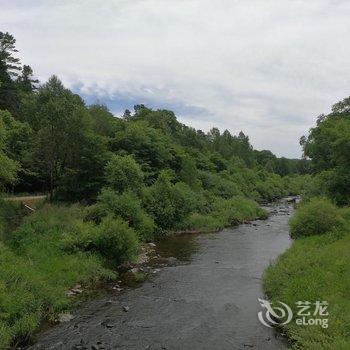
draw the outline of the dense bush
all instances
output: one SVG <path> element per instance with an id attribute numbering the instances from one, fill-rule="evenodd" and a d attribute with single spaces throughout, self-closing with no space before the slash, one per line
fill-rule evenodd
<path id="1" fill-rule="evenodd" d="M 294 238 L 313 235 L 321 234 L 332 231 L 333 229 L 342 225 L 343 221 L 336 206 L 327 199 L 320 197 L 316 197 L 300 207 L 294 216 L 290 221 L 291 236 Z"/>
<path id="2" fill-rule="evenodd" d="M 126 222 L 120 218 L 116 218 L 110 215 L 102 219 L 101 223 L 97 225 L 91 222 L 86 223 L 79 221 L 75 223 L 71 231 L 64 234 L 62 241 L 62 248 L 70 252 L 79 251 L 87 251 L 98 253 L 108 259 L 108 264 L 118 264 L 125 261 L 135 259 L 138 249 L 138 241 L 137 236 L 134 230 L 128 226 Z"/>
<path id="3" fill-rule="evenodd" d="M 134 230 L 128 226 L 126 222 L 121 219 L 110 216 L 104 218 L 98 228 L 98 234 L 96 242 L 96 250 L 108 258 L 114 260 L 118 263 L 129 260 L 133 260 L 135 258 L 138 251 L 138 239 Z"/>
<path id="4" fill-rule="evenodd" d="M 191 212 L 195 206 L 195 196 L 189 186 L 184 183 L 179 182 L 174 185 L 171 181 L 171 176 L 166 172 L 162 172 L 159 176 L 156 182 L 145 190 L 143 202 L 145 209 L 153 218 L 159 229 L 166 230 L 177 228 Z"/>
<path id="5" fill-rule="evenodd" d="M 216 200 L 213 206 L 213 211 L 212 216 L 217 218 L 221 218 L 225 224 L 225 226 L 238 224 L 246 220 L 253 220 L 259 218 L 266 218 L 268 214 L 253 201 L 243 197 L 235 197 L 227 200 L 222 200 L 220 199 Z"/>
<path id="6" fill-rule="evenodd" d="M 101 192 L 96 203 L 86 209 L 86 218 L 93 220 L 97 223 L 101 222 L 101 219 L 111 214 L 122 218 L 128 222 L 129 226 L 133 227 L 138 234 L 140 239 L 143 241 L 152 240 L 154 237 L 155 225 L 153 219 L 145 213 L 141 205 L 141 200 L 132 192 L 126 192 L 122 194 L 119 194 L 108 188 L 104 188 Z"/>
<path id="7" fill-rule="evenodd" d="M 185 230 L 191 231 L 202 232 L 214 232 L 219 230 L 225 227 L 225 221 L 220 218 L 216 218 L 208 214 L 192 213 L 186 220 L 183 225 Z"/>
<path id="8" fill-rule="evenodd" d="M 219 196 L 225 198 L 229 198 L 236 195 L 242 195 L 239 184 L 233 181 L 232 177 L 226 172 L 218 173 L 219 174 L 208 172 L 200 172 L 200 178 L 204 189 L 211 191 L 214 195 Z"/>
<path id="9" fill-rule="evenodd" d="M 247 220 L 253 220 L 259 218 L 263 219 L 267 218 L 267 212 L 258 206 L 256 202 L 243 197 L 233 197 L 235 198 L 228 199 L 216 198 L 212 205 L 211 212 L 207 214 L 194 213 L 190 215 L 184 223 L 184 227 L 189 230 L 194 230 L 204 232 L 216 231 L 228 226 L 239 224 Z"/>
<path id="10" fill-rule="evenodd" d="M 106 171 L 106 178 L 108 185 L 116 191 L 120 193 L 129 190 L 133 191 L 137 193 L 142 186 L 143 182 L 143 174 L 141 169 L 137 162 L 129 155 L 121 156 L 117 155 L 113 155 L 112 159 L 107 163 L 105 171 Z"/>

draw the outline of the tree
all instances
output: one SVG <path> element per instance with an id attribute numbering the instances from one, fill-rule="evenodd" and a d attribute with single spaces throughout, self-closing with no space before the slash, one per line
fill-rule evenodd
<path id="1" fill-rule="evenodd" d="M 85 106 L 84 102 L 80 97 L 64 87 L 62 83 L 56 76 L 52 76 L 37 92 L 24 100 L 22 110 L 22 119 L 30 124 L 35 134 L 35 141 L 33 147 L 33 153 L 35 154 L 34 167 L 37 172 L 37 178 L 42 179 L 44 185 L 50 192 L 50 198 L 53 199 L 55 194 L 57 198 L 68 200 L 77 200 L 94 198 L 103 184 L 103 171 L 106 161 L 106 143 L 101 136 L 93 132 L 91 116 Z"/>
<path id="2" fill-rule="evenodd" d="M 103 105 L 98 104 L 94 104 L 90 106 L 89 105 L 88 109 L 92 122 L 92 129 L 98 134 L 102 136 L 110 138 L 114 136 L 115 133 L 118 129 L 118 125 L 122 124 L 122 121 L 114 116 L 111 112 L 109 112 L 107 107 Z"/>
<path id="3" fill-rule="evenodd" d="M 83 107 L 83 102 L 77 98 L 68 90 L 66 90 L 61 82 L 56 76 L 52 76 L 47 83 L 40 88 L 37 97 L 36 111 L 39 118 L 37 125 L 34 125 L 34 129 L 37 129 L 37 149 L 38 157 L 46 174 L 49 179 L 50 197 L 52 200 L 57 181 L 62 173 L 70 142 L 68 135 L 71 129 L 71 125 L 72 117 L 76 110 Z"/>
<path id="4" fill-rule="evenodd" d="M 163 168 L 167 167 L 172 160 L 172 144 L 168 136 L 163 133 L 159 130 L 148 126 L 145 121 L 133 121 L 126 124 L 124 129 L 116 132 L 114 139 L 111 141 L 112 145 L 112 151 L 124 154 L 132 154 L 137 162 L 139 163 L 145 175 L 147 181 L 150 182 L 156 179 L 159 173 Z"/>
<path id="5" fill-rule="evenodd" d="M 20 90 L 26 93 L 30 93 L 36 90 L 36 86 L 39 82 L 39 80 L 33 78 L 33 72 L 32 68 L 28 65 L 24 65 L 22 68 L 21 74 L 17 79 L 17 83 Z"/>
<path id="6" fill-rule="evenodd" d="M 28 162 L 32 160 L 30 147 L 31 145 L 31 141 L 32 131 L 30 127 L 27 123 L 23 123 L 17 120 L 7 111 L 0 111 L 3 125 L 6 133 L 5 147 L 7 156 L 16 162 L 18 166 L 18 170 L 19 180 L 23 179 L 26 175 L 29 170 L 29 166 Z"/>
<path id="7" fill-rule="evenodd" d="M 335 114 L 340 114 L 344 113 L 346 114 L 350 114 L 350 97 L 348 97 L 339 102 L 334 105 L 333 104 L 332 111 Z"/>
<path id="8" fill-rule="evenodd" d="M 158 227 L 163 230 L 167 230 L 181 225 L 185 219 L 193 209 L 195 205 L 194 201 L 191 195 L 192 193 L 191 189 L 186 184 L 179 182 L 174 185 L 171 181 L 172 177 L 170 173 L 171 172 L 163 171 L 159 174 L 158 178 L 154 184 L 146 189 L 145 196 L 143 200 L 147 213 L 153 217 Z"/>
<path id="9" fill-rule="evenodd" d="M 119 193 L 123 193 L 125 191 L 130 190 L 138 193 L 143 185 L 143 174 L 141 169 L 138 163 L 134 160 L 132 156 L 128 155 L 122 156 L 118 155 L 114 155 L 111 159 L 107 164 L 105 169 L 106 177 L 107 184 L 112 188 Z"/>
<path id="10" fill-rule="evenodd" d="M 131 117 L 131 111 L 129 109 L 125 109 L 124 113 L 123 114 L 123 118 L 126 119 L 130 119 Z"/>
<path id="11" fill-rule="evenodd" d="M 70 202 L 79 201 L 90 202 L 95 200 L 100 190 L 105 183 L 104 168 L 107 162 L 108 154 L 106 144 L 101 136 L 95 134 L 88 129 L 80 128 L 81 122 L 76 123 L 77 128 L 72 130 L 67 136 L 71 138 L 69 145 L 69 152 L 67 152 L 62 172 L 57 180 L 56 197 L 61 200 Z"/>
<path id="12" fill-rule="evenodd" d="M 350 110 L 349 106 L 350 98 L 347 98 L 333 106 L 332 113 L 319 119 L 316 126 L 310 130 L 308 137 L 303 139 L 304 156 L 311 158 L 313 171 L 321 174 L 318 174 L 321 190 L 326 193 L 340 204 L 350 204 Z"/>
<path id="13" fill-rule="evenodd" d="M 0 187 L 3 189 L 6 184 L 14 184 L 17 180 L 17 173 L 19 169 L 19 164 L 8 156 L 8 151 L 6 143 L 8 138 L 8 133 L 6 129 L 5 121 L 4 119 L 9 117 L 9 113 L 5 111 L 0 111 Z"/>
<path id="14" fill-rule="evenodd" d="M 15 47 L 15 43 L 16 41 L 12 35 L 7 32 L 0 32 L 0 109 L 7 109 L 11 112 L 17 111 L 18 106 L 19 102 L 18 95 L 14 78 L 18 77 L 18 72 L 21 71 L 19 58 L 16 58 L 15 55 L 17 51 Z"/>

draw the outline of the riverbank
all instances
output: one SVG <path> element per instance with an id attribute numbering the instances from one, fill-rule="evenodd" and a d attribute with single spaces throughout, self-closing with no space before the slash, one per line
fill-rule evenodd
<path id="1" fill-rule="evenodd" d="M 258 298 L 263 297 L 261 278 L 265 267 L 289 246 L 290 242 L 287 223 L 292 211 L 292 204 L 282 203 L 271 208 L 272 214 L 267 221 L 253 221 L 232 229 L 226 229 L 218 233 L 199 235 L 172 236 L 169 244 L 164 242 L 159 245 L 157 252 L 176 258 L 170 266 L 164 266 L 138 288 L 112 292 L 108 295 L 86 303 L 82 308 L 73 313 L 74 318 L 69 322 L 60 324 L 40 335 L 38 341 L 31 349 L 60 349 L 65 348 L 88 349 L 111 349 L 117 347 L 121 349 L 237 349 L 259 346 L 259 349 L 282 349 L 285 343 L 274 331 L 260 324 L 257 318 L 257 313 L 260 309 Z M 182 247 L 187 247 L 187 252 L 183 253 Z"/>
<path id="2" fill-rule="evenodd" d="M 292 308 L 294 316 L 290 323 L 282 326 L 282 330 L 288 335 L 294 349 L 323 350 L 350 350 L 350 291 L 350 210 L 346 208 L 340 209 L 334 209 L 334 213 L 330 214 L 330 220 L 334 220 L 338 217 L 345 222 L 340 221 L 341 225 L 336 226 L 321 234 L 296 239 L 290 249 L 279 258 L 276 263 L 267 269 L 264 279 L 264 285 L 266 292 L 273 302 L 282 301 Z M 327 226 L 326 212 L 323 216 L 319 207 L 314 214 L 309 218 L 303 212 L 303 221 L 309 221 L 308 225 L 303 222 L 299 225 L 304 235 L 315 233 L 318 226 L 322 229 Z M 296 303 L 300 301 L 312 303 L 306 313 L 312 312 L 305 317 L 307 323 L 310 318 L 326 319 L 327 327 L 318 325 L 297 325 L 296 320 L 300 309 Z M 329 303 L 321 316 L 314 305 L 318 301 Z M 316 199 L 315 203 L 319 206 L 321 201 Z M 311 227 L 315 227 L 312 231 Z"/>
<path id="3" fill-rule="evenodd" d="M 135 264 L 138 258 L 143 259 L 145 246 L 140 237 L 126 222 L 116 217 L 107 216 L 98 224 L 86 218 L 87 209 L 79 205 L 46 205 L 32 213 L 24 212 L 19 202 L 2 201 L 0 209 L 0 305 L 2 312 L 0 316 L 0 348 L 4 349 L 12 344 L 15 348 L 28 343 L 43 323 L 54 323 L 67 316 L 74 307 L 76 297 L 80 298 L 86 292 L 105 281 L 117 290 L 123 287 L 118 285 L 118 266 L 125 264 L 135 271 L 135 274 L 129 274 L 129 282 L 142 281 L 151 270 L 146 267 L 144 272 L 142 265 Z M 261 217 L 266 217 L 266 213 L 254 201 L 241 197 L 223 201 L 214 206 L 206 221 L 201 220 L 191 221 L 191 227 L 186 222 L 186 228 L 194 227 L 198 230 L 217 230 L 226 226 Z"/>

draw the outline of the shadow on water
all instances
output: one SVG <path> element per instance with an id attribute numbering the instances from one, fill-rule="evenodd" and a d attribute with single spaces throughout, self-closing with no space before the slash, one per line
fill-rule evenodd
<path id="1" fill-rule="evenodd" d="M 160 240 L 157 244 L 156 252 L 161 256 L 167 258 L 173 257 L 179 260 L 179 261 L 188 262 L 191 260 L 191 257 L 194 252 L 198 251 L 199 245 L 197 238 L 197 234 L 190 233 L 192 234 L 182 234 L 167 236 Z"/>

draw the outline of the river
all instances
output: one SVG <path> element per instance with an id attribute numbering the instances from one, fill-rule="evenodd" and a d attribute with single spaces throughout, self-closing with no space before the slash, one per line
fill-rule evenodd
<path id="1" fill-rule="evenodd" d="M 271 215 L 269 219 L 262 221 L 258 220 L 216 233 L 199 235 L 185 236 L 160 244 L 160 249 L 169 255 L 171 251 L 169 244 L 177 247 L 174 252 L 180 260 L 174 264 L 164 267 L 138 288 L 128 289 L 119 295 L 111 294 L 87 302 L 74 313 L 75 317 L 72 321 L 60 324 L 40 334 L 37 343 L 29 349 L 137 349 L 212 350 L 283 349 L 287 347 L 284 340 L 272 329 L 266 327 L 259 323 L 257 314 L 261 309 L 257 298 L 264 298 L 262 287 L 262 276 L 266 267 L 292 244 L 288 233 L 288 221 L 293 211 L 292 205 L 285 201 L 281 201 L 270 206 Z M 184 251 L 181 247 L 188 247 Z"/>

